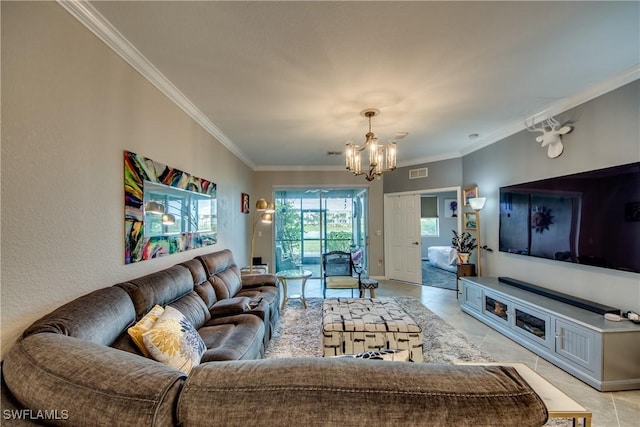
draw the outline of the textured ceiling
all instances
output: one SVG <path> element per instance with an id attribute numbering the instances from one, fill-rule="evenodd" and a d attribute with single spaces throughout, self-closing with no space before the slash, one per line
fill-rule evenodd
<path id="1" fill-rule="evenodd" d="M 256 170 L 341 168 L 343 156 L 327 156 L 328 151 L 343 151 L 345 141 L 363 142 L 368 123 L 359 113 L 366 108 L 379 108 L 381 115 L 373 119 L 373 130 L 383 143 L 401 130 L 410 134 L 398 142 L 398 161 L 402 165 L 458 156 L 521 129 L 524 118 L 540 114 L 583 93 L 591 93 L 604 82 L 624 82 L 637 78 L 640 61 L 640 19 L 639 2 L 268 2 L 205 2 L 99 1 L 90 3 L 219 129 Z M 474 132 L 480 135 L 473 141 L 468 136 Z"/>

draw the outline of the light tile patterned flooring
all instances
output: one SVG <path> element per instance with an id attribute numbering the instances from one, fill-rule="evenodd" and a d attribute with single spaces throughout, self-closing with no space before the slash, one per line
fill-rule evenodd
<path id="1" fill-rule="evenodd" d="M 428 308 L 460 331 L 474 344 L 488 353 L 497 361 L 525 363 L 576 401 L 593 413 L 592 427 L 640 427 L 640 390 L 616 392 L 599 392 L 484 324 L 460 310 L 455 291 L 391 281 L 381 281 L 375 296 L 384 297 L 410 296 L 418 299 Z M 305 297 L 322 297 L 320 280 L 312 279 L 306 283 Z M 351 290 L 329 290 L 326 297 L 351 297 Z M 299 282 L 288 281 L 289 294 L 300 294 Z"/>

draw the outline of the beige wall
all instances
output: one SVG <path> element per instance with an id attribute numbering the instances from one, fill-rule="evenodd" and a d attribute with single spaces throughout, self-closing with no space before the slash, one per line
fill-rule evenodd
<path id="1" fill-rule="evenodd" d="M 69 300 L 96 289 L 162 269 L 209 251 L 230 248 L 246 262 L 248 217 L 240 213 L 240 193 L 251 192 L 253 172 L 59 6 L 54 2 L 2 2 L 2 129 L 1 182 L 2 207 L 1 224 L 1 288 L 2 352 L 33 321 Z M 213 246 L 124 266 L 123 150 L 129 150 L 218 184 L 219 228 L 218 243 Z"/>
<path id="2" fill-rule="evenodd" d="M 355 177 L 346 171 L 288 171 L 286 172 L 256 172 L 254 185 L 255 193 L 252 197 L 252 201 L 262 197 L 273 201 L 274 189 L 279 186 L 300 187 L 329 187 L 334 186 L 347 187 L 368 187 L 369 221 L 368 226 L 369 248 L 369 276 L 384 276 L 383 209 L 383 182 L 384 176 L 369 183 L 361 176 Z M 264 260 L 269 260 L 270 265 L 274 265 L 273 242 L 273 228 L 262 233 L 262 237 L 256 236 L 256 247 L 254 251 L 254 256 L 262 256 Z"/>

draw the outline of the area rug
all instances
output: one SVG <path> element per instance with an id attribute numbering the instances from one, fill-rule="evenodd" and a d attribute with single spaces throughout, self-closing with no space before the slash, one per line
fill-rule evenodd
<path id="1" fill-rule="evenodd" d="M 428 260 L 422 260 L 422 285 L 426 286 L 430 286 L 452 290 L 456 290 L 456 279 L 457 281 L 456 273 L 447 271 L 433 266 Z"/>
<path id="2" fill-rule="evenodd" d="M 265 358 L 304 357 L 322 357 L 322 298 L 310 298 L 306 300 L 308 309 L 304 309 L 300 301 L 290 300 L 282 312 L 280 321 L 273 333 L 273 338 L 265 354 Z M 417 299 L 409 297 L 393 298 L 421 327 L 424 337 L 424 363 L 434 363 L 475 362 L 494 361 L 488 354 L 474 346 L 459 332 L 420 303 Z"/>
<path id="3" fill-rule="evenodd" d="M 293 357 L 299 358 L 310 357 L 322 357 L 322 298 L 307 298 L 307 309 L 304 308 L 300 300 L 289 300 L 280 317 L 278 324 L 273 332 L 273 336 L 265 355 L 265 359 L 271 359 Z M 408 297 L 390 298 L 398 303 L 421 327 L 424 335 L 424 363 L 439 363 L 452 364 L 456 362 L 491 362 L 496 361 L 490 355 L 474 346 L 466 337 L 414 298 Z M 572 426 L 570 419 L 554 419 L 547 422 L 546 427 Z M 582 419 L 578 425 L 582 426 Z"/>

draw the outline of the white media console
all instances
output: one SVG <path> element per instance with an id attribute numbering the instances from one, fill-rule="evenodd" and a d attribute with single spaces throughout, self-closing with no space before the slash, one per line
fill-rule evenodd
<path id="1" fill-rule="evenodd" d="M 606 320 L 603 315 L 589 310 L 607 310 L 608 307 L 559 294 L 561 298 L 555 298 L 551 290 L 547 296 L 538 293 L 546 294 L 545 290 L 531 285 L 531 289 L 518 287 L 519 284 L 529 285 L 516 280 L 505 278 L 506 283 L 495 277 L 463 277 L 460 302 L 461 309 L 552 363 L 600 391 L 610 391 L 640 389 L 640 326 L 626 319 L 617 322 Z"/>

